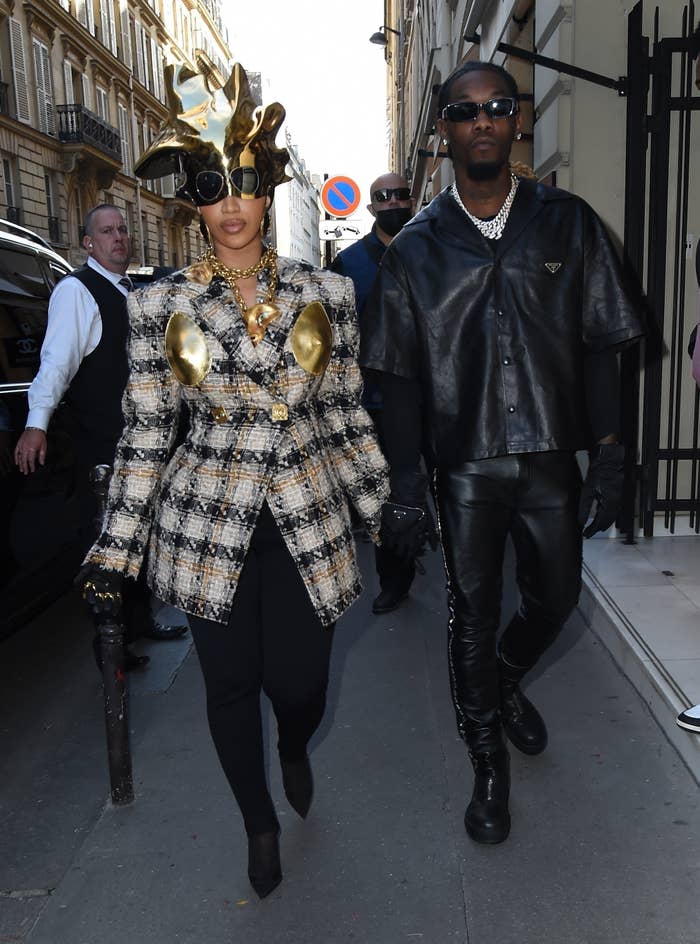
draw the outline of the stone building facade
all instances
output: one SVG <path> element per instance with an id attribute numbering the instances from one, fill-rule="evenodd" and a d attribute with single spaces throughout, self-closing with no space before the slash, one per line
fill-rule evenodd
<path id="1" fill-rule="evenodd" d="M 321 254 L 319 234 L 319 222 L 321 217 L 320 196 L 320 178 L 316 175 L 312 176 L 308 170 L 288 132 L 285 143 L 290 156 L 287 172 L 292 180 L 276 188 L 273 206 L 273 217 L 275 242 L 280 255 L 302 260 L 317 266 L 321 266 Z"/>
<path id="2" fill-rule="evenodd" d="M 232 60 L 219 0 L 0 0 L 0 216 L 39 233 L 74 264 L 82 262 L 82 220 L 90 207 L 102 202 L 112 202 L 123 210 L 133 238 L 132 264 L 182 266 L 201 252 L 202 242 L 192 205 L 176 197 L 171 179 L 142 183 L 133 174 L 135 160 L 149 144 L 166 115 L 163 60 L 207 64 L 222 84 L 230 73 Z"/>

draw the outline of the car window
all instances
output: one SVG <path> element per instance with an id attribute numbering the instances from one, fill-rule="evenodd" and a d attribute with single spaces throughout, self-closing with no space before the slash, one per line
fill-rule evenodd
<path id="1" fill-rule="evenodd" d="M 50 292 L 42 262 L 36 253 L 24 251 L 22 248 L 0 243 L 0 299 L 7 296 L 40 298 L 48 299 Z"/>
<path id="2" fill-rule="evenodd" d="M 42 266 L 44 270 L 46 279 L 51 290 L 54 288 L 58 281 L 71 271 L 68 267 L 64 268 L 52 260 L 42 260 Z"/>

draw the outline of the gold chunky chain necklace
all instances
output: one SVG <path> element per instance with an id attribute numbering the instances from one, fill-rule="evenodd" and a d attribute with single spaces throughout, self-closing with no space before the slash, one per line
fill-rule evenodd
<path id="1" fill-rule="evenodd" d="M 243 318 L 248 332 L 254 345 L 261 340 L 269 323 L 276 319 L 280 313 L 279 309 L 273 304 L 278 285 L 277 254 L 275 247 L 268 246 L 258 262 L 245 269 L 230 268 L 220 261 L 211 248 L 207 249 L 204 259 L 211 267 L 213 274 L 223 279 L 230 287 Z M 263 270 L 269 270 L 269 284 L 264 300 L 249 307 L 246 303 L 237 284 L 240 279 L 247 279 Z"/>

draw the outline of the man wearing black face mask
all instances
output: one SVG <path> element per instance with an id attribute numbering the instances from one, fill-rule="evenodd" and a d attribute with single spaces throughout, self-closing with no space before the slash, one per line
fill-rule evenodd
<path id="1" fill-rule="evenodd" d="M 366 207 L 376 220 L 369 234 L 337 255 L 330 267 L 333 271 L 351 278 L 354 284 L 357 311 L 361 316 L 366 301 L 376 277 L 384 252 L 394 238 L 413 215 L 413 203 L 406 180 L 398 174 L 388 173 L 380 176 L 372 184 L 370 190 L 371 203 Z M 384 548 L 377 548 L 375 554 L 381 591 L 373 602 L 373 613 L 380 614 L 393 611 L 408 594 L 414 575 L 414 562 L 402 559 Z M 381 396 L 377 387 L 365 379 L 362 403 L 374 421 L 381 445 L 383 442 Z"/>

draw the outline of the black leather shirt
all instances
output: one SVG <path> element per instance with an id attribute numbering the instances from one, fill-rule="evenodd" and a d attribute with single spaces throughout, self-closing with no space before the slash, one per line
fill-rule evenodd
<path id="1" fill-rule="evenodd" d="M 501 240 L 485 240 L 446 189 L 401 231 L 388 248 L 364 313 L 360 365 L 420 382 L 425 454 L 433 465 L 457 464 L 481 458 L 526 452 L 581 449 L 591 446 L 582 369 L 586 353 L 623 345 L 641 337 L 640 307 L 626 291 L 619 261 L 600 219 L 584 201 L 565 191 L 522 180 Z"/>

